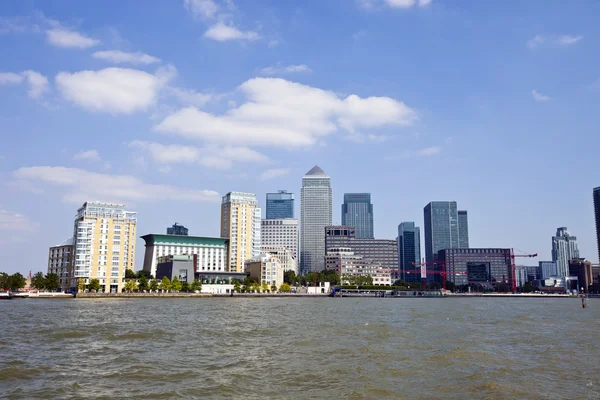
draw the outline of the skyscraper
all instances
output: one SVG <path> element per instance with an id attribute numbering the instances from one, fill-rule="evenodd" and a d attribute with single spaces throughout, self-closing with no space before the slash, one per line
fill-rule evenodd
<path id="1" fill-rule="evenodd" d="M 283 246 L 289 250 L 293 258 L 297 261 L 298 251 L 298 219 L 287 218 L 285 219 L 263 219 L 261 227 L 261 246 Z"/>
<path id="2" fill-rule="evenodd" d="M 121 292 L 126 269 L 134 270 L 137 216 L 135 212 L 125 210 L 123 205 L 100 202 L 86 202 L 78 210 L 74 223 L 73 243 L 74 251 L 73 273 L 71 275 L 71 287 L 77 287 L 78 279 L 83 279 L 87 285 L 90 279 L 98 279 L 104 292 Z"/>
<path id="3" fill-rule="evenodd" d="M 261 237 L 261 212 L 255 194 L 238 192 L 231 192 L 223 196 L 221 208 L 221 237 L 230 239 L 229 245 L 228 266 L 228 272 L 244 272 L 244 261 L 260 255 Z"/>
<path id="4" fill-rule="evenodd" d="M 278 193 L 266 193 L 266 219 L 275 219 L 294 218 L 294 193 L 289 193 L 285 190 L 279 190 Z"/>
<path id="5" fill-rule="evenodd" d="M 600 262 L 600 187 L 597 187 L 593 189 L 593 198 L 594 204 L 595 220 L 596 231 L 597 243 L 599 260 Z"/>
<path id="6" fill-rule="evenodd" d="M 344 193 L 344 202 L 342 205 L 341 218 L 343 226 L 353 226 L 356 230 L 356 238 L 365 239 L 374 239 L 373 216 L 373 206 L 371 203 L 371 197 L 370 193 Z"/>
<path id="7" fill-rule="evenodd" d="M 467 210 L 458 210 L 458 217 L 459 235 L 459 239 L 458 237 L 459 242 L 458 247 L 461 248 L 469 248 L 468 222 Z"/>
<path id="8" fill-rule="evenodd" d="M 557 272 L 559 277 L 569 276 L 569 262 L 570 260 L 579 258 L 579 252 L 576 237 L 570 235 L 566 227 L 559 227 L 555 236 L 552 237 L 552 259 L 556 264 Z"/>
<path id="9" fill-rule="evenodd" d="M 459 248 L 459 228 L 457 204 L 455 201 L 435 201 L 429 203 L 424 209 L 425 235 L 425 253 L 427 263 L 432 263 L 437 262 L 438 252 L 443 249 Z M 441 265 L 427 264 L 427 278 L 428 283 L 437 282 L 441 282 Z M 430 270 L 434 274 L 429 274 Z"/>
<path id="10" fill-rule="evenodd" d="M 184 226 L 177 223 L 173 223 L 175 224 L 171 227 L 167 227 L 167 234 L 172 235 L 176 235 L 187 236 L 188 234 L 188 229 L 184 227 Z"/>
<path id="11" fill-rule="evenodd" d="M 397 238 L 399 266 L 401 279 L 407 282 L 421 282 L 421 278 L 420 273 L 415 273 L 415 271 L 420 269 L 414 264 L 419 264 L 421 260 L 420 241 L 420 228 L 416 226 L 414 222 L 402 222 L 398 227 L 398 238 Z"/>
<path id="12" fill-rule="evenodd" d="M 301 214 L 300 223 L 301 227 L 300 248 L 300 272 L 303 274 L 313 271 L 320 271 L 325 269 L 325 227 L 331 225 L 332 221 L 332 190 L 330 184 L 330 177 L 319 167 L 315 165 L 302 179 L 301 200 Z"/>

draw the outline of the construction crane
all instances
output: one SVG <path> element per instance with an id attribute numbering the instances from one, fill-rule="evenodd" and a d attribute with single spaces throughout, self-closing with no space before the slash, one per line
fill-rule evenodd
<path id="1" fill-rule="evenodd" d="M 511 249 L 511 264 L 512 278 L 513 276 L 512 283 L 512 291 L 516 293 L 516 268 L 515 259 L 516 257 L 531 258 L 537 257 L 538 255 L 537 253 L 533 254 L 515 254 L 513 249 Z M 520 252 L 525 253 L 520 250 L 519 249 Z"/>

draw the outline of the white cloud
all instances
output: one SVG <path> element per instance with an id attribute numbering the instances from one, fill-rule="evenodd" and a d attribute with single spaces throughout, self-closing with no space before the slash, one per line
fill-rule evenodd
<path id="1" fill-rule="evenodd" d="M 376 0 L 356 0 L 356 3 L 358 7 L 366 10 L 369 10 L 374 8 L 376 3 Z"/>
<path id="2" fill-rule="evenodd" d="M 273 39 L 269 41 L 268 46 L 269 48 L 273 48 L 278 46 L 281 42 L 279 39 Z"/>
<path id="3" fill-rule="evenodd" d="M 46 92 L 49 88 L 49 83 L 47 78 L 38 72 L 29 70 L 22 73 L 27 79 L 30 88 L 28 92 L 29 96 L 35 99 L 37 99 Z"/>
<path id="4" fill-rule="evenodd" d="M 552 99 L 548 96 L 546 96 L 538 92 L 534 89 L 533 91 L 532 89 L 532 95 L 535 100 L 539 102 L 546 102 Z"/>
<path id="5" fill-rule="evenodd" d="M 574 44 L 578 42 L 583 39 L 583 36 L 582 36 L 563 35 L 558 38 L 558 40 L 559 44 L 567 46 L 570 45 Z"/>
<path id="6" fill-rule="evenodd" d="M 363 30 L 356 32 L 353 35 L 353 39 L 356 41 L 360 40 L 366 37 L 367 35 L 367 31 Z"/>
<path id="7" fill-rule="evenodd" d="M 211 100 L 213 96 L 209 94 L 201 93 L 197 92 L 192 89 L 186 89 L 174 87 L 168 87 L 167 90 L 171 95 L 175 96 L 182 105 L 187 106 L 191 106 L 200 107 L 204 106 L 207 102 Z"/>
<path id="8" fill-rule="evenodd" d="M 135 177 L 127 175 L 113 175 L 90 172 L 82 169 L 62 167 L 37 166 L 21 168 L 13 172 L 15 178 L 27 181 L 39 181 L 55 187 L 63 187 L 60 193 L 64 193 L 63 200 L 70 203 L 79 203 L 96 200 L 115 202 L 138 201 L 207 201 L 216 202 L 221 199 L 216 191 L 191 189 L 168 185 L 146 183 Z"/>
<path id="9" fill-rule="evenodd" d="M 419 6 L 421 7 L 425 7 L 429 5 L 430 3 L 431 5 L 432 0 L 419 0 Z"/>
<path id="10" fill-rule="evenodd" d="M 536 36 L 528 41 L 528 46 L 531 48 L 535 48 L 544 43 L 545 42 L 545 38 L 541 35 L 536 35 Z"/>
<path id="11" fill-rule="evenodd" d="M 115 51 L 98 51 L 93 53 L 92 57 L 106 61 L 116 64 L 120 64 L 127 63 L 136 65 L 141 64 L 150 64 L 162 62 L 159 58 L 151 56 L 147 54 L 139 52 L 134 53 L 118 51 L 114 50 Z"/>
<path id="12" fill-rule="evenodd" d="M 97 150 L 86 150 L 88 151 L 84 151 L 74 154 L 73 159 L 78 160 L 80 160 L 101 161 L 101 158 Z"/>
<path id="13" fill-rule="evenodd" d="M 46 31 L 47 39 L 49 43 L 55 46 L 65 48 L 75 48 L 84 49 L 98 45 L 100 41 L 83 35 L 78 32 L 60 27 L 54 28 Z"/>
<path id="14" fill-rule="evenodd" d="M 16 73 L 8 72 L 4 72 L 0 73 L 0 85 L 18 84 L 22 82 L 24 78 L 23 77 L 23 76 Z"/>
<path id="15" fill-rule="evenodd" d="M 442 151 L 442 147 L 440 146 L 431 146 L 433 147 L 424 148 L 416 151 L 414 155 L 424 157 L 431 156 L 438 154 Z"/>
<path id="16" fill-rule="evenodd" d="M 141 141 L 134 141 L 129 144 L 130 147 L 141 149 L 149 153 L 152 159 L 159 164 L 174 164 L 178 163 L 191 164 L 198 164 L 207 167 L 219 169 L 230 169 L 234 162 L 259 163 L 260 164 L 268 163 L 269 159 L 264 155 L 248 148 L 235 146 L 226 146 L 222 147 L 214 145 L 209 145 L 204 147 L 200 147 L 179 145 L 168 145 L 157 143 Z"/>
<path id="17" fill-rule="evenodd" d="M 434 156 L 442 152 L 443 148 L 440 146 L 433 146 L 429 147 L 415 150 L 405 150 L 398 154 L 390 155 L 384 157 L 385 160 L 402 160 L 411 159 L 417 157 L 429 157 Z"/>
<path id="18" fill-rule="evenodd" d="M 247 98 L 247 102 L 220 115 L 215 115 L 190 107 L 182 109 L 170 115 L 154 128 L 159 131 L 171 133 L 191 139 L 205 140 L 211 142 L 239 145 L 259 145 L 285 147 L 312 146 L 321 138 L 335 132 L 341 127 L 350 132 L 363 128 L 371 129 L 395 125 L 410 125 L 417 117 L 416 112 L 401 102 L 387 97 L 373 97 L 363 98 L 353 95 L 342 98 L 332 92 L 278 78 L 254 78 L 243 83 L 239 88 Z"/>
<path id="19" fill-rule="evenodd" d="M 226 25 L 221 22 L 219 22 L 212 26 L 205 32 L 204 37 L 218 41 L 239 40 L 245 40 L 252 41 L 260 39 L 260 35 L 256 32 L 252 31 L 242 31 L 234 26 L 230 25 Z"/>
<path id="20" fill-rule="evenodd" d="M 393 8 L 409 8 L 415 5 L 416 1 L 417 0 L 384 0 L 385 3 L 389 6 Z"/>
<path id="21" fill-rule="evenodd" d="M 267 180 L 276 178 L 284 176 L 289 174 L 289 169 L 285 168 L 280 168 L 276 169 L 269 169 L 265 171 L 260 175 L 260 179 L 263 180 Z"/>
<path id="22" fill-rule="evenodd" d="M 263 68 L 259 71 L 261 75 L 275 75 L 295 73 L 300 73 L 313 72 L 308 66 L 304 64 L 296 65 L 290 65 L 284 66 L 279 63 L 275 65 Z"/>
<path id="23" fill-rule="evenodd" d="M 219 8 L 216 3 L 212 0 L 184 0 L 184 5 L 185 9 L 189 11 L 196 17 L 204 19 L 209 19 L 214 18 Z"/>
<path id="24" fill-rule="evenodd" d="M 39 228 L 39 224 L 33 221 L 28 217 L 22 214 L 10 211 L 0 208 L 0 231 L 4 231 L 9 235 L 15 232 L 31 232 L 35 231 Z"/>
<path id="25" fill-rule="evenodd" d="M 146 110 L 155 103 L 160 89 L 173 77 L 174 73 L 172 69 L 160 69 L 153 75 L 140 70 L 113 67 L 95 71 L 86 70 L 73 73 L 61 72 L 55 78 L 56 84 L 64 98 L 89 111 L 96 112 L 106 112 L 114 114 L 129 114 L 134 112 Z"/>

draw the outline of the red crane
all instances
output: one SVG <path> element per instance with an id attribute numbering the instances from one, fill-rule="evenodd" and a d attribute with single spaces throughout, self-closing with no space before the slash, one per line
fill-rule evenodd
<path id="1" fill-rule="evenodd" d="M 533 254 L 520 254 L 518 255 L 514 254 L 514 250 L 512 248 L 511 250 L 511 264 L 512 278 L 513 276 L 512 283 L 512 291 L 516 293 L 516 272 L 515 257 L 519 257 L 530 258 L 537 257 L 538 255 L 537 253 Z"/>

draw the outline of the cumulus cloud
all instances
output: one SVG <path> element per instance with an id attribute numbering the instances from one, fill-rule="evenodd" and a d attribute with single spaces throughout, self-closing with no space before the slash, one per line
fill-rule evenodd
<path id="1" fill-rule="evenodd" d="M 200 147 L 179 145 L 167 145 L 159 143 L 140 141 L 134 141 L 129 144 L 130 147 L 141 149 L 149 153 L 150 157 L 156 162 L 162 164 L 174 164 L 178 163 L 193 164 L 198 164 L 206 167 L 218 169 L 230 169 L 235 162 L 242 163 L 256 163 L 263 164 L 269 162 L 269 157 L 248 148 L 236 146 L 223 146 L 209 145 L 204 147 Z"/>
<path id="2" fill-rule="evenodd" d="M 265 171 L 260 175 L 260 179 L 263 180 L 268 180 L 284 176 L 289 174 L 289 169 L 285 168 L 278 168 L 276 169 L 269 169 Z"/>
<path id="3" fill-rule="evenodd" d="M 31 221 L 31 219 L 25 215 L 15 212 L 4 209 L 0 206 L 0 231 L 6 232 L 10 235 L 11 233 L 18 232 L 31 232 L 36 231 L 39 227 L 39 223 Z"/>
<path id="4" fill-rule="evenodd" d="M 540 93 L 536 90 L 534 90 L 536 89 L 532 90 L 532 95 L 535 100 L 539 102 L 546 102 L 550 100 L 551 100 L 551 98 Z"/>
<path id="5" fill-rule="evenodd" d="M 222 22 L 219 22 L 212 26 L 204 33 L 204 37 L 214 40 L 219 41 L 241 40 L 254 41 L 260 39 L 260 35 L 256 32 L 252 31 L 242 31 L 232 25 L 227 25 Z"/>
<path id="6" fill-rule="evenodd" d="M 16 179 L 27 181 L 40 182 L 56 187 L 62 187 L 61 191 L 64 195 L 63 200 L 69 203 L 80 203 L 92 200 L 98 200 L 115 202 L 138 201 L 166 201 L 217 202 L 221 199 L 216 191 L 184 188 L 170 185 L 146 183 L 135 177 L 127 175 L 113 175 L 96 173 L 81 169 L 63 167 L 41 166 L 20 168 L 12 173 Z"/>
<path id="7" fill-rule="evenodd" d="M 570 45 L 574 44 L 582 40 L 583 38 L 584 37 L 580 35 L 578 36 L 567 35 L 563 35 L 558 38 L 558 40 L 559 44 L 567 46 Z"/>
<path id="8" fill-rule="evenodd" d="M 63 97 L 78 106 L 92 112 L 106 112 L 114 114 L 130 114 L 134 112 L 146 110 L 155 103 L 160 89 L 165 86 L 174 75 L 172 69 L 159 69 L 155 75 L 139 70 L 112 67 L 96 71 L 87 70 L 74 73 L 62 72 L 56 75 L 55 80 L 57 86 Z"/>
<path id="9" fill-rule="evenodd" d="M 65 48 L 73 48 L 84 49 L 98 45 L 101 41 L 85 36 L 78 32 L 60 27 L 56 27 L 46 31 L 47 41 L 54 46 Z"/>
<path id="10" fill-rule="evenodd" d="M 312 146 L 321 138 L 337 131 L 340 127 L 350 132 L 365 128 L 371 129 L 395 125 L 410 125 L 417 117 L 416 111 L 407 106 L 402 102 L 386 97 L 373 97 L 363 98 L 353 95 L 342 98 L 332 92 L 278 78 L 254 78 L 243 83 L 238 89 L 248 98 L 246 103 L 230 109 L 220 115 L 211 114 L 192 107 L 182 109 L 166 117 L 155 129 L 162 132 L 174 134 L 191 139 L 203 140 L 211 142 L 240 145 L 257 145 L 287 147 Z"/>
<path id="11" fill-rule="evenodd" d="M 213 96 L 212 95 L 198 92 L 192 89 L 188 89 L 173 87 L 168 87 L 166 91 L 177 99 L 179 103 L 185 106 L 191 106 L 200 107 L 204 106 L 207 102 L 211 100 Z"/>
<path id="12" fill-rule="evenodd" d="M 296 65 L 289 65 L 285 66 L 278 63 L 277 65 L 267 67 L 263 68 L 259 71 L 261 75 L 277 75 L 295 73 L 302 73 L 313 72 L 308 66 L 304 64 Z"/>
<path id="13" fill-rule="evenodd" d="M 91 57 L 109 62 L 115 64 L 124 64 L 126 63 L 135 65 L 144 64 L 144 65 L 162 62 L 160 59 L 141 52 L 135 52 L 133 53 L 114 50 L 112 51 L 98 51 L 93 53 Z"/>
<path id="14" fill-rule="evenodd" d="M 184 0 L 184 5 L 185 9 L 192 13 L 196 17 L 204 19 L 210 19 L 215 17 L 219 8 L 216 3 L 212 0 Z"/>
<path id="15" fill-rule="evenodd" d="M 86 150 L 88 151 L 83 151 L 75 154 L 73 155 L 73 159 L 78 160 L 80 160 L 101 161 L 101 158 L 97 150 Z"/>
<path id="16" fill-rule="evenodd" d="M 560 46 L 564 47 L 576 44 L 583 39 L 583 36 L 565 35 L 543 35 L 539 34 L 530 39 L 527 43 L 528 47 L 532 49 L 545 45 L 550 46 Z"/>
<path id="17" fill-rule="evenodd" d="M 379 9 L 381 5 L 386 6 L 391 8 L 395 8 L 408 9 L 417 5 L 420 7 L 425 7 L 431 4 L 432 0 L 382 0 L 382 2 L 379 0 L 357 0 L 356 2 L 358 7 L 362 9 L 367 10 Z"/>
<path id="18" fill-rule="evenodd" d="M 27 79 L 29 85 L 29 89 L 28 93 L 31 98 L 37 99 L 43 95 L 49 88 L 49 82 L 47 78 L 38 72 L 29 70 L 22 73 Z"/>
<path id="19" fill-rule="evenodd" d="M 0 85 L 18 84 L 22 82 L 24 78 L 23 77 L 22 75 L 16 73 L 8 72 L 0 72 Z"/>
<path id="20" fill-rule="evenodd" d="M 416 156 L 426 157 L 428 156 L 432 156 L 438 154 L 442 151 L 442 147 L 440 146 L 431 146 L 433 147 L 429 147 L 417 150 L 415 153 Z"/>

